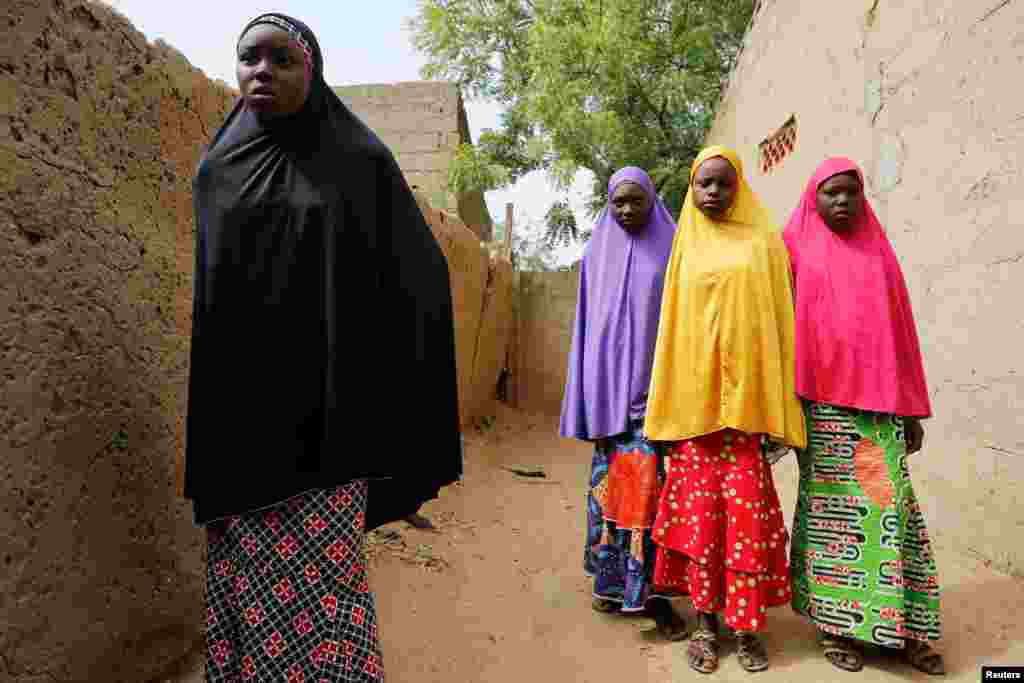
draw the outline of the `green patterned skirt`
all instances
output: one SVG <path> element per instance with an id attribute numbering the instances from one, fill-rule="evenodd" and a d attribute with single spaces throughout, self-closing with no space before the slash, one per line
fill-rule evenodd
<path id="1" fill-rule="evenodd" d="M 887 647 L 902 648 L 907 638 L 924 641 L 940 638 L 939 588 L 935 561 L 924 520 L 910 481 L 902 417 L 855 410 L 819 403 L 808 403 L 808 449 L 799 453 L 800 487 L 793 529 L 791 568 L 794 611 L 809 617 L 821 631 Z"/>

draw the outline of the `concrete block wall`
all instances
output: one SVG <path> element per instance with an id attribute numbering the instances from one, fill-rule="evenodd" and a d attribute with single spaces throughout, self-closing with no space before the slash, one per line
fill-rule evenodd
<path id="1" fill-rule="evenodd" d="M 517 327 L 515 333 L 512 384 L 513 405 L 526 410 L 554 415 L 560 414 L 577 301 L 579 273 L 578 266 L 571 271 L 561 272 L 518 272 L 519 285 L 517 291 Z"/>
<path id="2" fill-rule="evenodd" d="M 470 192 L 456 197 L 447 187 L 448 169 L 459 145 L 472 142 L 462 98 L 456 85 L 445 82 L 414 81 L 391 84 L 369 84 L 334 88 L 347 106 L 381 137 L 392 150 L 409 184 L 425 195 L 432 207 L 456 212 L 462 221 L 483 241 L 491 239 L 492 221 L 481 192 Z"/>
<path id="3" fill-rule="evenodd" d="M 1024 576 L 1024 364 L 1019 350 L 1024 344 L 1024 323 L 1019 300 L 1024 278 L 1024 233 L 1021 229 L 1024 170 L 1024 92 L 1016 87 L 1024 61 L 1024 6 L 1019 3 L 934 1 L 821 3 L 810 0 L 763 1 L 709 139 L 734 146 L 742 156 L 752 186 L 784 222 L 794 208 L 814 167 L 829 155 L 846 155 L 860 162 L 867 176 L 867 193 L 902 263 L 919 327 L 935 416 L 927 422 L 925 448 L 909 464 L 934 541 L 989 560 L 1005 571 Z M 795 113 L 798 130 L 795 150 L 767 175 L 759 170 L 757 144 Z"/>
<path id="4" fill-rule="evenodd" d="M 426 196 L 432 207 L 455 210 L 457 199 L 446 190 L 445 173 L 456 148 L 460 141 L 458 126 L 459 96 L 457 88 L 452 84 L 429 82 L 409 82 L 397 84 L 371 84 L 334 88 L 350 109 L 374 130 L 392 150 L 409 183 Z"/>

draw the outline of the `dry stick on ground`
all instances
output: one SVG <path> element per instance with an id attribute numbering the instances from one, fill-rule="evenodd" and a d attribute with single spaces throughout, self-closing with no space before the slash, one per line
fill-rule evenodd
<path id="1" fill-rule="evenodd" d="M 536 468 L 518 467 L 506 466 L 502 466 L 500 468 L 522 477 L 537 478 L 546 478 L 547 476 L 543 469 Z"/>

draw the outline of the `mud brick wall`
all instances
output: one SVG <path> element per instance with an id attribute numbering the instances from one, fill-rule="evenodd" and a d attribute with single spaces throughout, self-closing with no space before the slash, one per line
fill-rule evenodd
<path id="1" fill-rule="evenodd" d="M 213 84 L 166 45 L 151 45 L 127 22 L 102 5 L 76 0 L 0 0 L 0 393 L 0 648 L 4 680 L 144 681 L 155 676 L 201 641 L 204 620 L 200 532 L 192 525 L 190 508 L 174 494 L 175 456 L 181 444 L 191 291 L 191 178 L 202 143 L 219 124 L 232 100 L 228 89 Z"/>
<path id="2" fill-rule="evenodd" d="M 709 139 L 738 148 L 753 187 L 785 222 L 815 167 L 827 156 L 845 154 L 861 164 L 867 176 L 867 193 L 901 260 L 918 323 L 935 416 L 926 423 L 925 449 L 909 463 L 934 541 L 988 559 L 1004 570 L 1024 576 L 1024 365 L 1020 351 L 1024 344 L 1020 294 L 1024 280 L 1024 197 L 1024 91 L 1017 87 L 1024 62 L 1024 4 L 1013 2 L 876 2 L 823 3 L 812 0 L 776 0 L 762 2 Z M 757 144 L 794 115 L 799 131 L 793 151 L 766 175 L 759 169 Z"/>
<path id="3" fill-rule="evenodd" d="M 473 365 L 473 418 L 492 417 L 496 414 L 497 385 L 502 372 L 506 366 L 507 356 L 514 324 L 514 300 L 513 272 L 510 262 L 498 256 L 490 259 Z"/>
<path id="4" fill-rule="evenodd" d="M 458 377 L 460 417 L 463 425 L 471 425 L 480 418 L 493 416 L 498 379 L 503 368 L 512 328 L 511 307 L 513 292 L 510 262 L 499 256 L 492 256 L 476 234 L 464 225 L 453 213 L 432 207 L 424 194 L 417 192 L 418 203 L 447 259 L 450 273 L 455 321 L 456 358 Z"/>

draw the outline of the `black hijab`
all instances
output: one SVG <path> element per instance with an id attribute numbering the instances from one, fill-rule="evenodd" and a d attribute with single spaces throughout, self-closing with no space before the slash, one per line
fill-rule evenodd
<path id="1" fill-rule="evenodd" d="M 239 100 L 209 145 L 193 181 L 197 238 L 187 432 L 185 489 L 199 523 L 268 506 L 307 491 L 334 487 L 362 477 L 370 480 L 366 529 L 409 515 L 462 475 L 452 305 L 447 263 L 390 151 L 341 101 L 323 80 L 322 55 L 314 34 L 303 24 L 280 13 L 260 16 L 245 28 L 268 22 L 290 31 L 313 58 L 309 97 L 299 113 L 280 121 L 263 122 Z"/>

